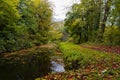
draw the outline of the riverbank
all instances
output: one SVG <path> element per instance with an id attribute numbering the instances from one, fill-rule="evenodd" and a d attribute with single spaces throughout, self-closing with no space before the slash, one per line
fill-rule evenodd
<path id="1" fill-rule="evenodd" d="M 40 79 L 47 80 L 88 80 L 93 79 L 91 80 L 103 79 L 107 80 L 114 79 L 112 80 L 119 79 L 120 79 L 119 74 L 120 76 L 120 55 L 101 51 L 92 49 L 85 47 L 82 46 L 84 45 L 77 45 L 70 43 L 62 42 L 58 46 L 54 44 L 50 44 L 39 46 L 37 46 L 27 50 L 17 51 L 9 54 L 5 53 L 5 55 L 0 58 L 0 80 L 9 80 L 7 79 L 16 80 L 42 80 Z"/>
<path id="2" fill-rule="evenodd" d="M 120 55 L 116 54 L 109 53 L 91 49 L 81 47 L 80 45 L 76 45 L 71 43 L 66 43 L 62 42 L 64 43 L 60 43 L 59 48 L 60 46 L 60 49 L 63 54 L 64 64 L 65 62 L 65 67 L 66 71 L 61 73 L 58 73 L 50 74 L 42 78 L 42 79 L 49 80 L 104 80 L 102 79 L 107 80 L 119 80 L 120 78 Z M 37 80 L 41 80 L 41 78 L 37 78 L 39 79 L 35 79 Z"/>

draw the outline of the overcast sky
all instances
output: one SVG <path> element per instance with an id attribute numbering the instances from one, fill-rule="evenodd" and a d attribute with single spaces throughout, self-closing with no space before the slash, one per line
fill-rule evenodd
<path id="1" fill-rule="evenodd" d="M 53 9 L 54 14 L 53 17 L 59 20 L 64 20 L 65 18 L 66 13 L 70 7 L 73 3 L 78 3 L 80 1 L 78 0 L 49 0 L 53 5 L 53 7 L 54 11 Z"/>

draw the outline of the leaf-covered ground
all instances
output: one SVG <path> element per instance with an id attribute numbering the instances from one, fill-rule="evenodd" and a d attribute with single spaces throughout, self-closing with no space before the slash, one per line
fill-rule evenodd
<path id="1" fill-rule="evenodd" d="M 82 69 L 81 71 L 81 69 L 74 71 L 67 71 L 63 73 L 58 73 L 50 74 L 42 78 L 35 79 L 38 80 L 120 80 L 120 68 L 118 69 L 108 70 L 106 69 L 101 72 L 97 72 L 99 71 L 94 69 L 93 70 L 87 69 Z"/>
<path id="2" fill-rule="evenodd" d="M 120 47 L 110 46 L 102 45 L 96 44 L 98 45 L 94 44 L 83 44 L 85 45 L 81 45 L 83 46 L 81 47 L 88 48 L 101 51 L 112 53 L 115 53 L 120 54 Z"/>
<path id="3" fill-rule="evenodd" d="M 110 51 L 111 53 L 110 49 L 114 49 L 114 47 L 98 46 L 99 47 L 95 46 L 91 45 L 93 46 L 82 45 L 82 47 L 78 45 L 76 45 L 69 43 L 62 43 L 58 46 L 60 46 L 60 49 L 63 53 L 63 57 L 65 64 L 66 72 L 60 73 L 53 73 L 46 76 L 45 77 L 36 79 L 37 80 L 120 80 L 120 56 L 119 54 L 115 54 L 107 53 Z M 97 49 L 95 48 L 92 47 L 97 47 Z M 117 50 L 115 49 L 116 50 L 111 50 L 113 51 Z M 91 48 L 89 49 L 86 48 Z M 106 51 L 104 52 L 101 51 Z M 118 49 L 119 51 L 119 48 Z M 96 50 L 93 50 L 94 49 Z"/>

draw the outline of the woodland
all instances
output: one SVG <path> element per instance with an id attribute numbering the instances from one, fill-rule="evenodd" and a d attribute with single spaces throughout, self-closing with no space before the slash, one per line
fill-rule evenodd
<path id="1" fill-rule="evenodd" d="M 80 3 L 74 3 L 70 8 L 66 15 L 65 19 L 61 21 L 55 21 L 53 17 L 54 13 L 53 12 L 53 4 L 47 0 L 0 0 L 0 80 L 120 80 L 120 0 L 80 0 Z M 51 67 L 54 65 L 58 67 L 55 63 L 61 65 L 64 70 L 59 69 L 59 71 L 55 71 L 55 68 Z"/>

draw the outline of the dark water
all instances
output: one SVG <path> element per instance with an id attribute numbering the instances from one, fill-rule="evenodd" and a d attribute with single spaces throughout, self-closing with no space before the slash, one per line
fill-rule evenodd
<path id="1" fill-rule="evenodd" d="M 30 54 L 27 53 L 27 55 L 14 55 L 2 58 L 0 58 L 0 80 L 33 80 L 37 77 L 38 77 L 46 75 L 51 72 L 51 67 L 50 69 L 51 63 L 49 53 L 45 51 L 45 52 L 28 53 Z"/>
<path id="2" fill-rule="evenodd" d="M 26 55 L 14 55 L 3 58 L 0 58 L 0 80 L 34 80 L 35 78 L 44 76 L 48 74 L 48 73 L 55 72 L 64 72 L 65 70 L 64 71 L 64 66 L 62 58 L 61 58 L 57 56 L 52 56 L 52 59 L 51 57 L 47 51 L 43 52 L 30 53 Z"/>

